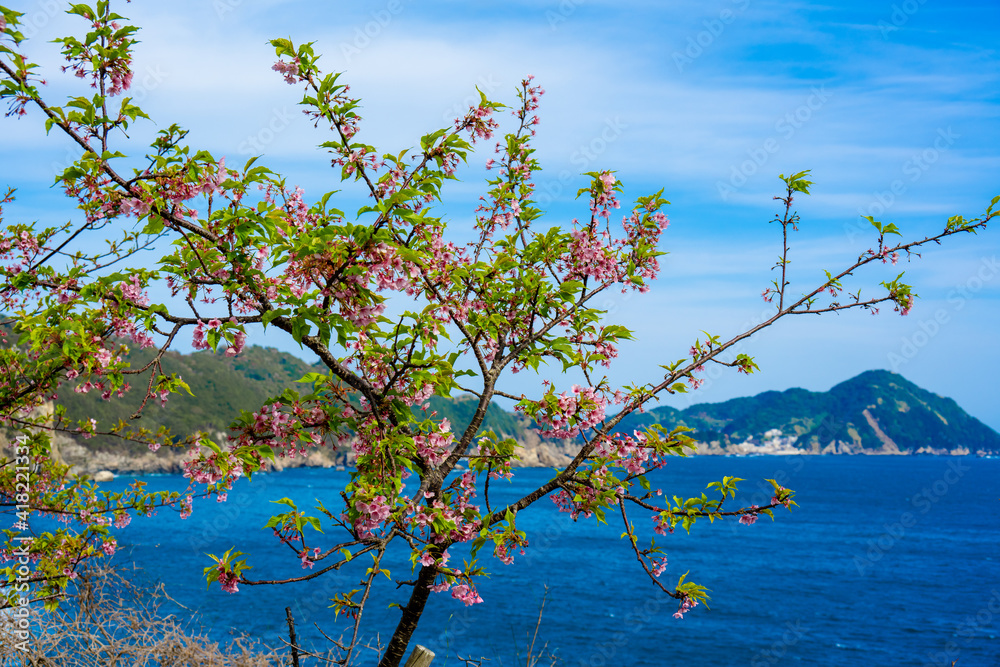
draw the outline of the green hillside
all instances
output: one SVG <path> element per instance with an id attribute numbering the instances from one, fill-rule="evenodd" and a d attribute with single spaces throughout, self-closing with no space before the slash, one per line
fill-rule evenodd
<path id="1" fill-rule="evenodd" d="M 120 399 L 102 400 L 98 393 L 77 394 L 67 384 L 62 388 L 57 402 L 66 408 L 68 419 L 95 418 L 101 426 L 115 423 L 120 419 L 154 430 L 163 425 L 182 438 L 196 431 L 224 431 L 243 409 L 257 409 L 268 399 L 290 387 L 303 389 L 295 382 L 306 373 L 315 370 L 302 360 L 271 348 L 248 346 L 240 356 L 228 357 L 223 353 L 197 352 L 192 354 L 166 353 L 161 361 L 165 374 L 175 373 L 189 384 L 193 396 L 183 392 L 171 395 L 164 408 L 158 400 L 150 399 L 138 420 L 129 420 L 141 403 L 142 387 L 134 387 Z M 134 350 L 128 355 L 132 368 L 141 368 L 153 358 L 152 350 Z M 120 439 L 97 436 L 87 442 L 89 446 L 115 449 L 125 446 Z"/>
<path id="2" fill-rule="evenodd" d="M 725 447 L 746 442 L 761 443 L 776 428 L 791 446 L 816 452 L 831 445 L 848 447 L 852 451 L 885 451 L 952 450 L 963 447 L 973 451 L 1000 452 L 1000 435 L 963 411 L 954 401 L 923 390 L 896 373 L 869 370 L 822 393 L 797 388 L 715 403 L 696 404 L 683 410 L 663 406 L 642 414 L 629 415 L 618 427 L 622 432 L 645 428 L 657 422 L 668 428 L 683 424 L 693 429 L 695 440 Z M 164 407 L 151 400 L 137 424 L 153 429 L 163 424 L 181 438 L 197 430 L 224 431 L 241 409 L 255 409 L 287 388 L 304 389 L 295 381 L 316 368 L 293 356 L 274 349 L 248 346 L 237 358 L 207 351 L 190 354 L 166 353 L 163 362 L 164 372 L 178 374 L 189 384 L 194 395 L 174 394 Z M 129 417 L 138 407 L 141 388 L 134 389 L 123 398 L 104 402 L 96 393 L 76 394 L 67 386 L 58 397 L 71 419 L 95 418 L 103 426 Z M 473 417 L 476 402 L 469 397 L 452 399 L 431 397 L 429 409 L 436 412 L 436 419 L 448 418 L 454 432 L 461 433 Z M 520 416 L 491 405 L 482 428 L 523 441 L 530 424 Z M 123 446 L 119 440 L 97 437 L 84 443 L 89 447 L 120 450 Z M 150 351 L 133 351 L 129 359 L 133 368 L 140 368 L 153 357 Z"/>
<path id="3" fill-rule="evenodd" d="M 141 403 L 142 387 L 135 387 L 123 397 L 104 402 L 96 391 L 85 394 L 75 393 L 68 384 L 62 388 L 57 402 L 65 407 L 67 419 L 75 420 L 93 418 L 103 427 L 123 419 L 137 427 L 142 426 L 154 430 L 165 424 L 173 434 L 182 438 L 198 430 L 211 432 L 224 431 L 243 409 L 254 410 L 289 387 L 301 392 L 307 387 L 296 382 L 307 373 L 321 370 L 289 354 L 270 348 L 247 346 L 242 354 L 229 358 L 222 353 L 198 352 L 190 354 L 166 353 L 162 361 L 163 372 L 176 374 L 190 385 L 193 396 L 183 392 L 171 395 L 164 408 L 158 400 L 150 399 L 139 420 L 129 420 Z M 429 410 L 436 412 L 435 420 L 448 419 L 454 432 L 462 432 L 470 422 L 475 410 L 475 402 L 470 398 L 447 399 L 435 396 L 429 400 Z M 527 425 L 525 419 L 491 404 L 482 427 L 506 436 L 520 437 Z M 96 449 L 137 451 L 143 449 L 143 445 L 123 443 L 119 438 L 96 436 L 83 444 Z M 142 368 L 154 357 L 151 350 L 130 351 L 128 360 L 132 368 Z"/>
<path id="4" fill-rule="evenodd" d="M 447 418 L 451 424 L 453 432 L 462 433 L 469 425 L 475 412 L 477 401 L 472 396 L 454 399 L 448 399 L 434 395 L 429 399 L 430 409 L 439 413 L 434 419 Z M 494 403 L 488 407 L 484 421 L 480 430 L 491 430 L 504 437 L 513 437 L 518 438 L 528 426 L 526 419 L 515 414 L 504 410 Z"/>

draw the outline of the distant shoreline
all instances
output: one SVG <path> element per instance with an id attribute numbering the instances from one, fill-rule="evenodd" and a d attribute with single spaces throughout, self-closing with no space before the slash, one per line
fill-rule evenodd
<path id="1" fill-rule="evenodd" d="M 99 461 L 89 461 L 87 466 L 72 463 L 75 472 L 103 478 L 95 481 L 108 481 L 105 474 L 110 473 L 113 477 L 179 475 L 184 472 L 181 454 L 157 461 L 160 465 L 150 465 L 155 455 L 128 458 L 123 455 L 114 455 L 122 458 L 118 465 L 107 465 L 99 467 Z M 991 459 L 1000 459 L 1000 455 L 988 452 L 971 452 L 967 450 L 957 451 L 923 452 L 891 452 L 876 451 L 860 453 L 821 453 L 807 450 L 745 453 L 725 453 L 697 452 L 688 454 L 686 458 L 707 457 L 732 458 L 736 459 L 773 457 L 780 458 L 802 457 L 819 458 L 824 457 L 837 458 L 862 456 L 895 457 L 961 457 Z M 350 471 L 355 469 L 354 464 L 337 464 L 311 456 L 297 459 L 278 459 L 278 465 L 269 465 L 264 473 L 279 473 L 289 469 L 305 468 Z M 516 468 L 551 468 L 559 466 L 538 463 L 534 465 L 515 465 Z"/>

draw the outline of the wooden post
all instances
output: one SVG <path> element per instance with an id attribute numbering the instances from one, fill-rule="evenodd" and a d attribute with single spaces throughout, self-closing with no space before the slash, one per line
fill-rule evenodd
<path id="1" fill-rule="evenodd" d="M 435 653 L 420 645 L 417 645 L 411 654 L 404 667 L 429 667 L 435 657 Z"/>

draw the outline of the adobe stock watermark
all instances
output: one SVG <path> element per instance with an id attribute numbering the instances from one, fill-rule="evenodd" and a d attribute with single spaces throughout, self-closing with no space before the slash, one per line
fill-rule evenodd
<path id="1" fill-rule="evenodd" d="M 674 51 L 671 57 L 679 73 L 683 73 L 685 67 L 691 64 L 705 52 L 723 33 L 728 25 L 732 24 L 750 5 L 751 0 L 732 0 L 735 9 L 722 9 L 716 18 L 702 20 L 704 29 L 687 38 L 687 44 L 683 51 Z"/>
<path id="2" fill-rule="evenodd" d="M 360 55 L 365 48 L 372 44 L 403 10 L 404 8 L 402 0 L 390 0 L 383 8 L 370 13 L 371 19 L 362 26 L 355 26 L 353 38 L 350 42 L 340 42 L 340 48 L 341 54 L 346 64 L 350 63 L 354 57 Z"/>
<path id="3" fill-rule="evenodd" d="M 221 21 L 225 20 L 226 15 L 236 10 L 239 6 L 243 4 L 243 0 L 214 0 L 212 5 L 218 19 Z"/>
<path id="4" fill-rule="evenodd" d="M 801 627 L 801 619 L 796 619 L 794 623 L 788 621 L 785 625 L 786 629 L 778 640 L 772 643 L 768 648 L 757 651 L 752 657 L 750 663 L 751 667 L 767 667 L 782 664 L 789 648 L 797 644 L 805 634 Z"/>
<path id="5" fill-rule="evenodd" d="M 19 20 L 20 22 L 19 29 L 26 39 L 30 39 L 36 37 L 42 29 L 46 27 L 52 20 L 57 15 L 64 11 L 66 7 L 65 4 L 56 0 L 44 0 L 36 4 L 37 9 L 32 9 L 26 10 Z"/>
<path id="6" fill-rule="evenodd" d="M 17 547 L 4 556 L 4 560 L 16 561 L 13 568 L 14 577 L 12 592 L 17 593 L 16 602 L 3 620 L 10 623 L 14 640 L 14 649 L 22 653 L 27 653 L 29 649 L 30 631 L 32 612 L 30 606 L 30 583 L 32 571 L 29 567 L 31 561 L 28 548 L 33 538 L 29 535 L 25 536 L 20 534 L 29 530 L 31 478 L 31 455 L 27 436 L 19 434 L 11 444 L 14 448 L 15 482 L 15 519 L 11 528 L 12 536 L 10 540 L 17 543 Z"/>
<path id="7" fill-rule="evenodd" d="M 902 513 L 895 522 L 882 524 L 884 530 L 877 538 L 867 539 L 868 548 L 864 556 L 855 556 L 853 562 L 860 576 L 866 576 L 869 572 L 918 522 L 918 516 L 927 514 L 962 478 L 972 468 L 963 464 L 961 459 L 952 459 L 942 476 L 929 485 L 923 487 L 917 494 L 912 497 L 910 503 L 914 511 L 908 510 Z"/>
<path id="8" fill-rule="evenodd" d="M 239 144 L 237 152 L 241 155 L 260 155 L 264 149 L 268 145 L 291 124 L 293 113 L 284 107 L 280 109 L 274 108 L 268 122 L 253 135 L 247 136 L 245 140 Z"/>
<path id="9" fill-rule="evenodd" d="M 631 637 L 647 629 L 650 624 L 657 626 L 663 621 L 658 616 L 662 608 L 666 602 L 658 597 L 648 599 L 643 603 L 632 608 L 617 626 L 619 629 L 606 637 L 589 657 L 578 657 L 577 667 L 597 667 L 614 666 L 622 664 L 621 659 L 615 659 L 620 648 L 626 645 Z"/>
<path id="10" fill-rule="evenodd" d="M 883 19 L 879 20 L 877 24 L 883 39 L 888 39 L 891 33 L 899 30 L 906 25 L 912 16 L 918 12 L 921 6 L 925 4 L 927 0 L 905 0 L 901 3 L 892 5 L 892 11 L 888 20 Z"/>
<path id="11" fill-rule="evenodd" d="M 951 320 L 953 313 L 961 310 L 968 302 L 1000 273 L 1000 263 L 994 255 L 993 257 L 981 259 L 978 269 L 964 282 L 954 287 L 945 298 L 951 309 L 940 308 L 936 310 L 932 317 L 923 319 L 918 322 L 918 328 L 909 335 L 900 339 L 900 345 L 897 350 L 888 353 L 887 359 L 893 371 L 897 371 L 916 357 L 919 353 Z"/>
<path id="12" fill-rule="evenodd" d="M 969 644 L 980 632 L 992 627 L 994 619 L 1000 612 L 1000 590 L 994 588 L 990 590 L 991 596 L 987 603 L 973 614 L 969 614 L 956 628 L 954 635 L 961 639 L 961 644 L 954 640 L 949 640 L 942 651 L 927 653 L 928 660 L 924 663 L 924 667 L 949 667 L 958 661 L 962 651 L 963 645 Z"/>
<path id="13" fill-rule="evenodd" d="M 559 25 L 566 22 L 569 18 L 585 0 L 560 0 L 556 11 L 550 10 L 546 10 L 545 15 L 551 30 L 556 30 Z"/>
<path id="14" fill-rule="evenodd" d="M 889 184 L 887 189 L 874 192 L 871 201 L 867 207 L 859 207 L 858 212 L 861 219 L 844 224 L 844 229 L 850 243 L 860 236 L 870 234 L 872 229 L 870 223 L 863 217 L 870 216 L 877 219 L 888 211 L 909 188 L 937 163 L 943 153 L 947 152 L 961 136 L 950 127 L 938 128 L 933 142 L 921 151 L 913 155 L 902 164 L 901 169 L 904 178 L 896 178 Z"/>
<path id="15" fill-rule="evenodd" d="M 570 156 L 570 162 L 582 172 L 590 168 L 597 159 L 606 152 L 609 146 L 618 140 L 629 126 L 621 121 L 620 117 L 616 116 L 612 119 L 606 119 L 602 130 L 588 142 L 579 146 Z M 540 205 L 550 204 L 569 187 L 576 175 L 569 170 L 565 169 L 560 171 L 555 181 L 547 181 L 536 188 L 537 200 Z"/>
<path id="16" fill-rule="evenodd" d="M 738 165 L 732 165 L 728 182 L 720 180 L 716 184 L 719 194 L 723 201 L 728 201 L 729 197 L 745 185 L 752 176 L 769 161 L 770 157 L 781 150 L 781 140 L 789 140 L 806 124 L 811 120 L 815 112 L 819 111 L 834 94 L 826 90 L 824 84 L 818 87 L 813 86 L 804 103 L 777 120 L 774 126 L 775 135 L 769 137 L 758 147 L 747 150 L 748 158 Z"/>

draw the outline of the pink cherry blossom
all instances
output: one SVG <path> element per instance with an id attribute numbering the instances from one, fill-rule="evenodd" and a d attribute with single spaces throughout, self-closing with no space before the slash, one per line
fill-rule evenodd
<path id="1" fill-rule="evenodd" d="M 682 602 L 679 609 L 673 614 L 673 618 L 681 620 L 688 611 L 698 605 L 697 601 L 685 595 L 682 599 Z"/>
<path id="2" fill-rule="evenodd" d="M 294 84 L 298 81 L 299 63 L 299 59 L 297 58 L 290 62 L 278 61 L 272 66 L 272 70 L 280 73 L 288 84 Z"/>
<path id="3" fill-rule="evenodd" d="M 103 541 L 101 547 L 104 553 L 108 556 L 113 556 L 117 548 L 117 544 L 115 538 L 108 538 Z"/>
<path id="4" fill-rule="evenodd" d="M 752 525 L 757 522 L 758 518 L 757 512 L 758 506 L 756 505 L 751 505 L 750 512 L 741 515 L 739 521 L 740 524 L 747 525 Z"/>
<path id="5" fill-rule="evenodd" d="M 475 589 L 466 584 L 458 584 L 453 587 L 451 591 L 452 597 L 461 601 L 467 606 L 483 602 L 483 599 L 480 597 Z"/>
<path id="6" fill-rule="evenodd" d="M 235 593 L 239 591 L 238 584 L 238 578 L 235 573 L 227 569 L 223 563 L 219 563 L 217 566 L 219 582 L 223 591 L 231 593 Z"/>

